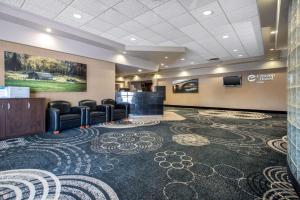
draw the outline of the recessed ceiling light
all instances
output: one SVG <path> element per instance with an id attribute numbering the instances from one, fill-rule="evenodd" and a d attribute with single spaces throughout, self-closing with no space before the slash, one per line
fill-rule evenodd
<path id="1" fill-rule="evenodd" d="M 45 32 L 51 33 L 53 31 L 51 30 L 53 29 L 49 28 L 44 29 L 47 31 Z"/>
<path id="2" fill-rule="evenodd" d="M 182 58 L 179 60 L 183 61 L 186 59 Z"/>
<path id="3" fill-rule="evenodd" d="M 161 66 L 164 66 L 164 63 L 161 63 Z"/>
<path id="4" fill-rule="evenodd" d="M 125 51 L 121 52 L 124 54 L 127 54 L 127 52 Z"/>
<path id="5" fill-rule="evenodd" d="M 143 70 L 142 69 L 138 69 L 138 72 L 142 72 Z"/>
<path id="6" fill-rule="evenodd" d="M 79 14 L 73 14 L 73 17 L 77 19 L 81 19 L 83 17 Z"/>
<path id="7" fill-rule="evenodd" d="M 133 37 L 129 39 L 132 41 L 135 41 L 137 39 Z"/>
<path id="8" fill-rule="evenodd" d="M 239 50 L 237 49 L 232 50 L 235 52 L 236 52 Z"/>
<path id="9" fill-rule="evenodd" d="M 168 56 L 165 56 L 165 59 L 168 59 Z"/>
<path id="10" fill-rule="evenodd" d="M 275 31 L 271 31 L 270 34 L 274 35 L 275 34 L 278 32 L 274 30 Z"/>
<path id="11" fill-rule="evenodd" d="M 271 48 L 270 51 L 274 51 L 276 49 Z"/>
<path id="12" fill-rule="evenodd" d="M 243 55 L 241 54 L 237 55 L 240 57 L 243 57 Z"/>
<path id="13" fill-rule="evenodd" d="M 230 37 L 227 35 L 223 35 L 222 38 L 224 39 L 228 39 Z"/>
<path id="14" fill-rule="evenodd" d="M 213 11 L 209 10 L 207 10 L 202 13 L 202 14 L 206 16 L 213 14 Z"/>

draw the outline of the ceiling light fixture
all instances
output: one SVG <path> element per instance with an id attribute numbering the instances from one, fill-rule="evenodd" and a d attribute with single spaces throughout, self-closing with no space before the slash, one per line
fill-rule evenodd
<path id="1" fill-rule="evenodd" d="M 213 13 L 213 11 L 209 10 L 207 10 L 202 13 L 202 14 L 206 16 L 212 15 Z"/>
<path id="2" fill-rule="evenodd" d="M 168 56 L 165 56 L 165 59 L 168 59 Z"/>
<path id="3" fill-rule="evenodd" d="M 129 39 L 132 41 L 135 41 L 137 39 L 133 37 Z"/>
<path id="4" fill-rule="evenodd" d="M 127 54 L 127 52 L 125 51 L 121 52 L 124 54 Z"/>
<path id="5" fill-rule="evenodd" d="M 164 63 L 161 63 L 161 66 L 164 66 Z"/>
<path id="6" fill-rule="evenodd" d="M 240 57 L 243 57 L 243 55 L 241 54 L 237 55 Z"/>
<path id="7" fill-rule="evenodd" d="M 274 30 L 275 31 L 271 31 L 270 34 L 274 35 L 275 34 L 278 32 Z"/>
<path id="8" fill-rule="evenodd" d="M 77 19 L 81 19 L 83 17 L 79 14 L 75 14 L 77 13 L 73 14 L 73 17 Z"/>
<path id="9" fill-rule="evenodd" d="M 179 60 L 183 61 L 186 59 L 182 58 Z"/>
<path id="10" fill-rule="evenodd" d="M 138 72 L 142 72 L 143 70 L 142 69 L 138 69 Z"/>
<path id="11" fill-rule="evenodd" d="M 44 29 L 47 31 L 45 32 L 51 33 L 53 31 L 51 30 L 53 29 L 49 28 Z"/>
<path id="12" fill-rule="evenodd" d="M 271 48 L 270 51 L 274 51 L 276 49 Z"/>
<path id="13" fill-rule="evenodd" d="M 227 35 L 223 35 L 222 38 L 224 39 L 228 39 L 230 37 Z"/>
<path id="14" fill-rule="evenodd" d="M 234 48 L 233 52 L 237 52 L 239 50 L 235 49 Z"/>

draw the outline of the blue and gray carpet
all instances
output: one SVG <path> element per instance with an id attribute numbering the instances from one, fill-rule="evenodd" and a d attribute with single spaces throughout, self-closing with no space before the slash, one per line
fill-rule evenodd
<path id="1" fill-rule="evenodd" d="M 140 121 L 132 123 L 108 124 L 100 124 L 87 129 L 74 129 L 65 131 L 58 135 L 47 134 L 0 141 L 0 199 L 104 199 L 145 200 L 176 199 L 180 200 L 189 199 L 243 199 L 299 199 L 291 185 L 287 175 L 286 162 L 286 115 L 231 111 L 187 109 L 166 107 L 166 110 L 173 111 L 187 119 L 182 121 Z"/>

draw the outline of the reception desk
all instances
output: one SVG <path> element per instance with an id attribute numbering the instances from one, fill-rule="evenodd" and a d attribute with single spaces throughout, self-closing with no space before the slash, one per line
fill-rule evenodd
<path id="1" fill-rule="evenodd" d="M 164 97 L 162 93 L 160 92 L 117 92 L 116 95 L 116 99 L 117 103 L 127 103 L 130 105 L 129 108 L 129 114 L 136 115 L 163 115 L 163 105 Z"/>

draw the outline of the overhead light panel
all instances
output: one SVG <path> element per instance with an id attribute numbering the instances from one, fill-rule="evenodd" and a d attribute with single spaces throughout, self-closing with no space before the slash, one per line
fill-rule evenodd
<path id="1" fill-rule="evenodd" d="M 233 52 L 237 52 L 239 50 L 235 49 L 234 48 Z"/>
<path id="2" fill-rule="evenodd" d="M 137 39 L 133 37 L 129 39 L 132 41 L 135 41 Z"/>
<path id="3" fill-rule="evenodd" d="M 213 13 L 213 11 L 209 10 L 207 10 L 202 13 L 202 14 L 206 16 L 212 15 Z"/>
<path id="4" fill-rule="evenodd" d="M 79 14 L 75 14 L 77 13 L 73 14 L 73 17 L 77 19 L 81 19 L 83 17 Z"/>
<path id="5" fill-rule="evenodd" d="M 224 39 L 228 39 L 230 37 L 227 35 L 223 35 L 222 38 Z"/>
<path id="6" fill-rule="evenodd" d="M 142 72 L 143 70 L 142 69 L 138 69 L 138 72 Z"/>
<path id="7" fill-rule="evenodd" d="M 275 34 L 278 32 L 274 30 L 275 31 L 271 31 L 270 34 L 274 35 Z"/>
<path id="8" fill-rule="evenodd" d="M 44 29 L 47 31 L 45 32 L 51 33 L 53 31 L 51 30 L 53 29 L 49 28 Z"/>

